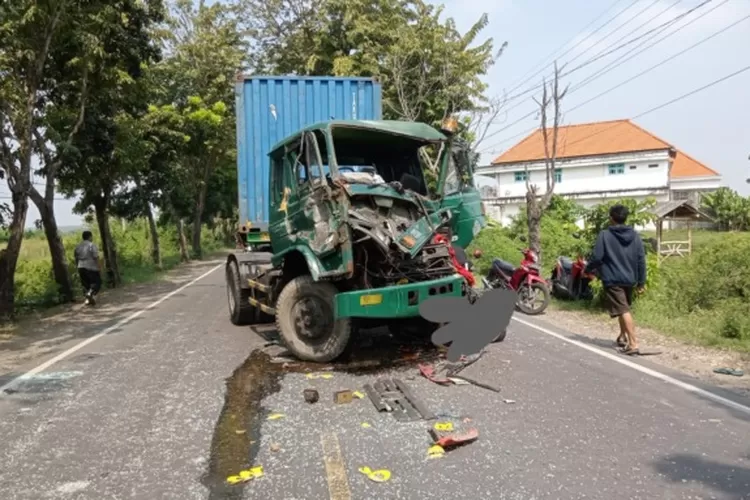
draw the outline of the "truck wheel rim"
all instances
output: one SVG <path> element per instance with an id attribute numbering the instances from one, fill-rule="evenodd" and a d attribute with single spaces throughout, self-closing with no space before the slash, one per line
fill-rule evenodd
<path id="1" fill-rule="evenodd" d="M 295 303 L 292 309 L 292 317 L 296 334 L 301 338 L 315 340 L 323 338 L 331 334 L 333 330 L 333 311 L 329 304 L 320 298 L 312 296 L 302 298 Z"/>

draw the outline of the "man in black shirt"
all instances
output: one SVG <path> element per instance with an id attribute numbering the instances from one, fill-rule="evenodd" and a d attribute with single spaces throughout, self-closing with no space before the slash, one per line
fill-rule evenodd
<path id="1" fill-rule="evenodd" d="M 619 318 L 620 332 L 617 342 L 622 348 L 622 352 L 629 355 L 639 355 L 638 340 L 635 333 L 632 315 L 630 310 L 633 292 L 642 293 L 646 280 L 646 270 L 645 251 L 642 240 L 632 227 L 624 225 L 629 214 L 627 207 L 618 204 L 610 208 L 610 226 L 599 234 L 587 270 L 599 270 L 600 278 L 604 286 L 607 305 L 610 316 Z"/>

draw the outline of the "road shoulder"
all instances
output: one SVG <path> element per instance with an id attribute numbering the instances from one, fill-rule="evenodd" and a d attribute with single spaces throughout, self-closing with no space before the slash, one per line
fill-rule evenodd
<path id="1" fill-rule="evenodd" d="M 651 329 L 636 325 L 636 331 L 640 339 L 641 346 L 648 350 L 661 352 L 661 354 L 647 357 L 648 361 L 696 378 L 711 385 L 735 391 L 742 395 L 750 398 L 750 355 L 731 351 L 689 344 Z M 611 349 L 619 331 L 616 320 L 609 321 L 606 317 L 592 314 L 585 311 L 568 311 L 551 308 L 538 319 L 589 340 L 589 342 L 605 349 Z M 713 370 L 722 367 L 739 368 L 745 372 L 744 376 L 738 377 L 716 374 Z"/>
<path id="2" fill-rule="evenodd" d="M 154 302 L 204 273 L 225 260 L 225 253 L 218 252 L 209 259 L 182 264 L 158 277 L 153 281 L 129 285 L 103 292 L 96 307 L 90 308 L 81 303 L 75 303 L 57 307 L 53 310 L 24 317 L 5 331 L 0 332 L 0 385 L 15 377 L 29 366 L 62 352 L 72 345 L 97 334 L 132 314 L 147 307 Z"/>

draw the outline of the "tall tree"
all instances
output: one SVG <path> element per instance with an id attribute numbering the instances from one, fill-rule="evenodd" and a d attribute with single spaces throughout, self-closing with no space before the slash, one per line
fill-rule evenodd
<path id="1" fill-rule="evenodd" d="M 237 73 L 244 69 L 248 45 L 241 33 L 235 4 L 211 4 L 201 1 L 196 5 L 189 0 L 179 0 L 171 11 L 169 32 L 164 35 L 164 46 L 167 57 L 159 69 L 164 82 L 165 92 L 159 107 L 159 113 L 175 115 L 166 120 L 183 127 L 179 130 L 187 139 L 180 150 L 173 174 L 183 182 L 162 199 L 167 203 L 164 212 L 176 220 L 181 229 L 184 218 L 192 221 L 191 241 L 193 254 L 200 257 L 202 253 L 201 238 L 201 224 L 215 216 L 213 208 L 207 206 L 209 187 L 218 171 L 220 177 L 225 176 L 223 172 L 235 170 L 235 125 L 233 81 Z M 190 198 L 190 208 L 186 210 L 184 197 Z"/>
<path id="2" fill-rule="evenodd" d="M 64 129 L 57 130 L 47 121 L 55 97 L 75 88 L 80 96 L 85 95 L 88 67 L 86 59 L 80 56 L 63 58 L 61 49 L 73 30 L 82 24 L 81 10 L 74 0 L 42 1 L 19 0 L 12 2 L 4 2 L 0 8 L 0 113 L 0 162 L 11 193 L 13 214 L 9 227 L 10 236 L 7 247 L 0 254 L 0 317 L 13 316 L 15 271 L 21 248 L 28 210 L 29 196 L 40 206 L 52 255 L 55 274 L 63 296 L 70 296 L 72 291 L 56 226 L 49 223 L 54 217 L 53 206 L 41 202 L 54 196 L 54 171 L 56 167 L 49 144 L 49 137 L 62 138 L 61 143 L 70 142 L 80 127 L 85 106 L 84 100 L 71 100 L 67 103 L 70 110 L 78 108 Z M 52 177 L 45 187 L 44 195 L 40 194 L 32 184 L 32 155 L 40 152 L 47 164 L 43 167 Z"/>
<path id="3" fill-rule="evenodd" d="M 159 59 L 159 51 L 151 39 L 151 28 L 163 19 L 164 9 L 161 0 L 153 0 L 147 3 L 136 0 L 120 0 L 108 3 L 97 11 L 88 34 L 93 41 L 82 39 L 77 43 L 87 43 L 86 47 L 70 46 L 73 51 L 89 50 L 95 55 L 91 57 L 92 67 L 89 78 L 91 88 L 88 93 L 88 108 L 79 133 L 60 159 L 57 172 L 62 191 L 70 195 L 78 191 L 82 196 L 75 209 L 82 214 L 92 207 L 102 240 L 101 244 L 110 285 L 118 286 L 121 280 L 115 243 L 109 225 L 111 200 L 118 186 L 128 178 L 128 168 L 132 165 L 115 154 L 119 126 L 131 117 L 144 114 L 147 110 L 142 80 L 142 67 Z"/>
<path id="4" fill-rule="evenodd" d="M 530 247 L 541 256 L 541 220 L 545 210 L 549 207 L 555 189 L 555 174 L 557 163 L 559 126 L 562 117 L 561 108 L 561 102 L 567 92 L 568 88 L 561 90 L 559 86 L 560 69 L 555 61 L 552 81 L 548 82 L 544 78 L 541 100 L 534 99 L 540 110 L 540 131 L 543 139 L 546 187 L 542 192 L 539 186 L 531 183 L 528 169 L 526 173 L 526 215 Z M 553 115 L 551 129 L 548 120 L 548 115 L 551 110 Z"/>

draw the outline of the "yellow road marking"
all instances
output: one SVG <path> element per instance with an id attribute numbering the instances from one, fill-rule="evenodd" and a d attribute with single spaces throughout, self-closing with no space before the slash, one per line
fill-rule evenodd
<path id="1" fill-rule="evenodd" d="M 326 477 L 331 500 L 351 500 L 351 494 L 345 466 L 338 439 L 335 433 L 321 434 L 321 443 L 326 471 Z"/>

